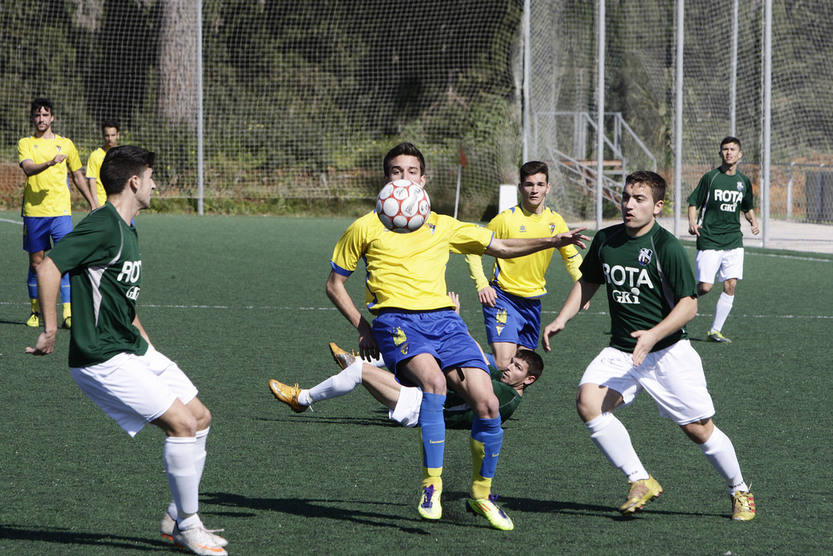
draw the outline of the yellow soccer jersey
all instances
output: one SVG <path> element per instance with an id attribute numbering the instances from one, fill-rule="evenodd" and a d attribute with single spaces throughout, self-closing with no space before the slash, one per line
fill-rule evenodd
<path id="1" fill-rule="evenodd" d="M 454 306 L 447 294 L 445 272 L 450 252 L 464 254 L 482 254 L 492 241 L 493 233 L 485 228 L 431 212 L 425 224 L 419 230 L 402 235 L 388 230 L 383 226 L 375 212 L 370 212 L 350 225 L 334 248 L 331 264 L 333 271 L 346 276 L 356 270 L 359 260 L 364 258 L 366 263 L 366 300 L 368 309 L 374 314 L 384 307 L 423 311 Z"/>
<path id="2" fill-rule="evenodd" d="M 535 253 L 510 259 L 496 259 L 493 269 L 493 279 L 501 290 L 519 297 L 537 297 L 547 294 L 545 275 L 551 261 L 554 249 L 546 249 Z M 546 237 L 570 231 L 562 216 L 547 207 L 541 214 L 535 214 L 525 211 L 521 206 L 515 206 L 502 212 L 490 221 L 487 228 L 493 231 L 496 237 L 501 239 Z M 558 249 L 568 272 L 575 282 L 582 276 L 579 267 L 582 262 L 582 258 L 574 244 Z M 489 284 L 482 269 L 481 257 L 474 255 L 467 255 L 467 260 L 472 278 L 478 291 Z"/>
<path id="3" fill-rule="evenodd" d="M 89 179 L 95 179 L 96 187 L 96 195 L 100 206 L 103 206 L 106 201 L 107 196 L 100 179 L 100 169 L 105 156 L 106 152 L 103 148 L 99 147 L 89 156 L 86 168 L 86 177 Z"/>
<path id="4" fill-rule="evenodd" d="M 36 217 L 51 217 L 71 214 L 70 192 L 68 178 L 68 170 L 73 172 L 81 168 L 81 162 L 77 151 L 71 139 L 56 135 L 52 139 L 37 138 L 33 136 L 21 138 L 18 144 L 18 156 L 19 164 L 28 159 L 37 164 L 51 161 L 59 152 L 68 155 L 63 162 L 47 168 L 36 175 L 27 177 L 24 190 L 23 216 Z"/>

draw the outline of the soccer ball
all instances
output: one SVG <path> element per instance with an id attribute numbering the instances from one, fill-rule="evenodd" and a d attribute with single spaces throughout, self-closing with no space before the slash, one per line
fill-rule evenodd
<path id="1" fill-rule="evenodd" d="M 408 233 L 418 230 L 423 224 L 430 213 L 431 209 L 429 196 L 422 186 L 407 179 L 401 179 L 386 184 L 377 196 L 376 212 L 383 225 L 390 230 L 397 233 Z"/>

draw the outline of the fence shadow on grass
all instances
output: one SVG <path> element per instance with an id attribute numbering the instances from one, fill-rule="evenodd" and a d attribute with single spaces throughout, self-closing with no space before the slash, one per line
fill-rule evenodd
<path id="1" fill-rule="evenodd" d="M 0 524 L 0 539 L 34 542 L 43 542 L 69 546 L 74 545 L 86 545 L 100 547 L 106 547 L 110 549 L 157 551 L 161 548 L 170 548 L 173 544 L 153 538 L 136 537 L 125 537 L 103 533 L 88 533 L 51 527 L 40 527 L 33 525 Z"/>

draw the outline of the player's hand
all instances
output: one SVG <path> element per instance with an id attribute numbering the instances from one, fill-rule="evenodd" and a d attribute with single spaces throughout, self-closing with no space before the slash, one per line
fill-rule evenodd
<path id="1" fill-rule="evenodd" d="M 363 317 L 358 327 L 359 337 L 358 345 L 359 349 L 359 354 L 362 359 L 372 360 L 379 357 L 379 350 L 369 324 Z"/>
<path id="2" fill-rule="evenodd" d="M 638 330 L 630 333 L 631 337 L 638 339 L 633 351 L 632 357 L 634 366 L 639 366 L 645 359 L 660 338 L 655 333 L 650 330 Z"/>
<path id="3" fill-rule="evenodd" d="M 589 299 L 581 308 L 581 310 L 585 311 L 589 310 L 591 301 Z"/>
<path id="4" fill-rule="evenodd" d="M 689 226 L 689 234 L 692 235 L 699 237 L 699 231 L 700 227 L 699 225 L 690 223 Z"/>
<path id="5" fill-rule="evenodd" d="M 62 153 L 58 153 L 53 159 L 52 161 L 53 165 L 55 165 L 59 164 L 65 160 L 67 159 L 67 155 Z"/>
<path id="6" fill-rule="evenodd" d="M 590 241 L 590 237 L 579 233 L 587 229 L 586 227 L 573 228 L 567 232 L 558 234 L 553 237 L 555 241 L 554 247 L 559 249 L 568 245 L 575 245 L 583 249 L 586 247 L 585 241 Z"/>
<path id="7" fill-rule="evenodd" d="M 53 352 L 56 334 L 55 332 L 44 332 L 39 335 L 35 347 L 27 346 L 25 350 L 26 353 L 34 355 L 47 355 Z"/>
<path id="8" fill-rule="evenodd" d="M 454 305 L 455 309 L 454 309 L 457 314 L 460 315 L 460 308 L 461 306 L 459 296 L 456 292 L 450 291 L 446 293 L 452 301 Z"/>
<path id="9" fill-rule="evenodd" d="M 758 235 L 760 232 L 760 230 L 758 226 L 756 225 L 752 225 L 751 230 L 753 234 L 754 235 Z"/>
<path id="10" fill-rule="evenodd" d="M 550 352 L 551 348 L 549 340 L 551 336 L 553 336 L 557 334 L 565 328 L 566 323 L 562 321 L 558 318 L 556 318 L 549 324 L 545 328 L 542 334 L 542 345 L 545 351 Z"/>
<path id="11" fill-rule="evenodd" d="M 481 304 L 488 307 L 494 307 L 496 300 L 497 296 L 496 292 L 493 287 L 487 286 L 482 289 L 478 291 L 478 298 Z"/>

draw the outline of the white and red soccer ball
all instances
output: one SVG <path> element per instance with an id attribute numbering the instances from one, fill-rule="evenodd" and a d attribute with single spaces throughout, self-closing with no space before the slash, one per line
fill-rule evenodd
<path id="1" fill-rule="evenodd" d="M 422 186 L 407 179 L 399 179 L 386 184 L 378 194 L 375 211 L 383 225 L 390 230 L 397 233 L 408 233 L 418 230 L 429 216 L 431 209 L 429 196 Z"/>

